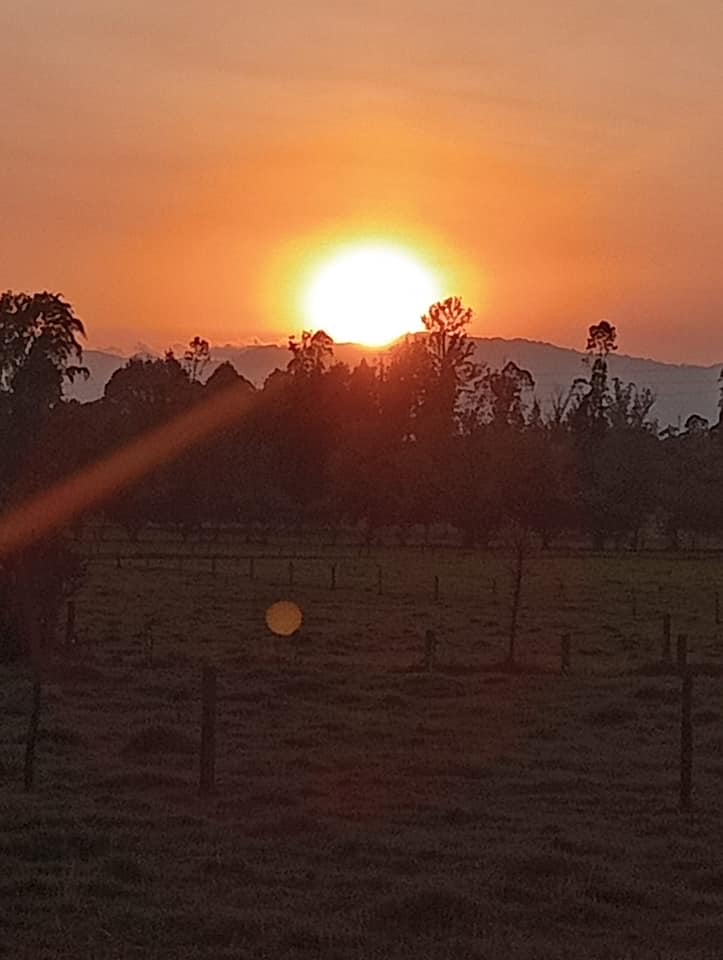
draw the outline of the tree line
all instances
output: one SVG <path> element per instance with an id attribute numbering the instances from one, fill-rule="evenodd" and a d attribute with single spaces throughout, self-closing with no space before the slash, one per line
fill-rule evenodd
<path id="1" fill-rule="evenodd" d="M 411 527 L 444 524 L 456 530 L 464 544 L 486 546 L 510 523 L 535 533 L 547 547 L 562 537 L 583 539 L 598 551 L 609 546 L 636 548 L 653 526 L 671 548 L 694 545 L 702 535 L 723 529 L 723 441 L 720 426 L 691 415 L 682 429 L 658 428 L 652 391 L 612 376 L 610 358 L 617 348 L 617 329 L 605 320 L 588 328 L 587 356 L 578 378 L 541 406 L 531 373 L 511 362 L 496 370 L 478 362 L 468 330 L 472 314 L 457 297 L 433 305 L 423 319 L 424 332 L 404 338 L 372 364 L 364 359 L 354 368 L 335 361 L 333 340 L 320 330 L 289 339 L 289 362 L 256 388 L 226 361 L 205 377 L 211 358 L 208 342 L 196 336 L 183 356 L 133 357 L 110 377 L 101 400 L 83 404 L 63 399 L 63 382 L 88 373 L 82 366 L 83 326 L 68 303 L 55 294 L 3 294 L 0 298 L 0 441 L 6 454 L 0 466 L 0 497 L 6 507 L 231 386 L 251 402 L 237 422 L 116 496 L 102 511 L 107 519 L 126 528 L 133 538 L 150 523 L 175 524 L 188 532 L 205 524 L 239 524 L 249 530 L 314 526 L 334 532 L 351 524 L 372 541 L 383 529 L 396 528 L 402 540 Z"/>

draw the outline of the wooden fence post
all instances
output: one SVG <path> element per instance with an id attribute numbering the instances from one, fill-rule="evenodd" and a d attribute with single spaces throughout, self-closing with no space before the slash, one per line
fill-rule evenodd
<path id="1" fill-rule="evenodd" d="M 517 549 L 514 585 L 509 633 L 509 648 L 507 662 L 510 667 L 515 663 L 516 643 L 523 580 L 524 576 L 524 551 L 522 543 L 519 543 Z"/>
<path id="2" fill-rule="evenodd" d="M 671 644 L 671 617 L 670 613 L 666 613 L 663 617 L 662 653 L 662 661 L 669 663 L 672 655 Z"/>
<path id="3" fill-rule="evenodd" d="M 433 630 L 427 628 L 425 635 L 425 669 L 430 673 L 433 669 L 435 664 L 436 650 L 436 636 Z"/>
<path id="4" fill-rule="evenodd" d="M 332 591 L 336 591 L 337 579 L 336 581 L 337 570 L 336 563 L 330 567 L 330 586 Z"/>
<path id="5" fill-rule="evenodd" d="M 561 639 L 561 674 L 568 674 L 571 670 L 571 634 L 564 634 Z"/>
<path id="6" fill-rule="evenodd" d="M 202 681 L 202 718 L 201 731 L 199 791 L 201 795 L 208 795 L 214 792 L 215 786 L 215 759 L 216 725 L 217 679 L 216 668 L 212 666 L 207 666 L 203 668 Z"/>
<path id="7" fill-rule="evenodd" d="M 72 645 L 76 643 L 76 630 L 75 626 L 76 622 L 76 608 L 74 600 L 68 600 L 66 607 L 65 645 Z"/>
<path id="8" fill-rule="evenodd" d="M 34 786 L 35 757 L 41 701 L 41 682 L 39 676 L 36 676 L 33 681 L 31 710 L 26 741 L 24 764 L 24 789 L 29 792 Z"/>
<path id="9" fill-rule="evenodd" d="M 679 634 L 677 640 L 676 652 L 677 668 L 678 672 L 682 674 L 687 670 L 687 655 L 688 637 L 684 634 Z"/>
<path id="10" fill-rule="evenodd" d="M 681 749 L 680 772 L 680 809 L 685 812 L 690 811 L 692 796 L 692 763 L 693 741 L 692 706 L 693 676 L 691 670 L 686 670 L 683 676 L 681 694 Z"/>

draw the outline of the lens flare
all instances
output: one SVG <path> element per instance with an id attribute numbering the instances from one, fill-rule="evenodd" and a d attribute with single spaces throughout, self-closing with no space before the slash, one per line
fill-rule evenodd
<path id="1" fill-rule="evenodd" d="M 270 606 L 266 612 L 266 623 L 271 632 L 278 636 L 287 637 L 291 636 L 299 630 L 302 624 L 303 618 L 301 610 L 298 605 L 291 601 L 278 601 Z"/>

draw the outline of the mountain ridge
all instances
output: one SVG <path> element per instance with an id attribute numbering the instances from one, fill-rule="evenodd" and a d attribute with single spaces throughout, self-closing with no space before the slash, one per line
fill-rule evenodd
<path id="1" fill-rule="evenodd" d="M 718 419 L 719 377 L 723 362 L 707 365 L 667 362 L 615 353 L 609 359 L 611 374 L 626 382 L 633 381 L 640 387 L 650 387 L 656 395 L 655 416 L 661 426 L 681 424 L 694 413 L 714 422 Z M 567 388 L 583 371 L 584 352 L 542 341 L 517 338 L 472 338 L 477 360 L 497 369 L 510 360 L 529 370 L 535 381 L 537 395 L 544 409 L 555 391 Z M 285 366 L 289 356 L 287 347 L 275 344 L 255 344 L 239 347 L 227 344 L 212 347 L 209 371 L 228 360 L 239 373 L 259 386 L 274 369 Z M 108 351 L 84 350 L 84 362 L 90 371 L 89 380 L 78 379 L 66 387 L 66 397 L 83 402 L 99 399 L 110 376 L 127 361 L 128 356 Z M 347 343 L 334 345 L 336 358 L 353 366 L 363 357 L 374 358 L 387 349 L 375 349 Z"/>

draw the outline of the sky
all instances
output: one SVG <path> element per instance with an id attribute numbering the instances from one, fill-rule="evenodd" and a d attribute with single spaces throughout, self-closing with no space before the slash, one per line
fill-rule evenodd
<path id="1" fill-rule="evenodd" d="M 723 362 L 723 56 L 723 4 L 718 0 L 593 0 L 472 2 L 297 0 L 0 0 L 0 107 L 0 289 L 62 291 L 86 325 L 89 346 L 133 351 L 141 343 L 157 349 L 201 335 L 215 343 L 275 342 L 302 328 L 301 287 L 309 265 L 345 242 L 372 236 L 399 243 L 424 258 L 445 278 L 445 294 L 459 294 L 475 310 L 474 335 L 531 338 L 583 348 L 587 326 L 605 317 L 618 326 L 621 352 L 679 362 Z"/>

